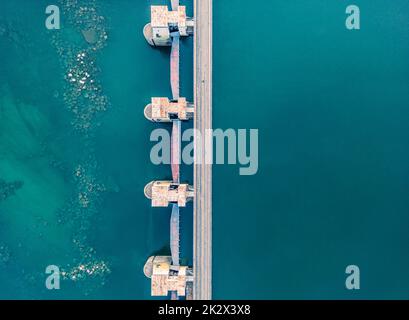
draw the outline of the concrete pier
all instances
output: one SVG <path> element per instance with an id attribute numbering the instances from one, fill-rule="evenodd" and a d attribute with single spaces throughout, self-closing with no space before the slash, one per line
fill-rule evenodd
<path id="1" fill-rule="evenodd" d="M 194 274 L 193 291 L 193 299 L 198 300 L 210 300 L 212 297 L 212 168 L 211 164 L 205 164 L 206 154 L 211 153 L 213 150 L 208 150 L 205 144 L 202 148 L 195 146 L 195 151 L 202 149 L 201 153 L 197 154 L 196 163 L 194 167 L 194 188 L 195 192 L 194 201 L 194 236 L 193 269 Z M 212 0 L 194 0 L 194 15 L 195 19 L 194 40 L 194 103 L 195 107 L 194 122 L 195 128 L 200 131 L 203 137 L 205 137 L 205 131 L 212 128 Z M 195 139 L 196 144 L 199 139 Z"/>

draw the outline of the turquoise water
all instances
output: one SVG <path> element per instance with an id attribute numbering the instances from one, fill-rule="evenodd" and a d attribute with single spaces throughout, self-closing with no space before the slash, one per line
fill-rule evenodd
<path id="1" fill-rule="evenodd" d="M 214 1 L 214 127 L 219 128 L 259 128 L 259 170 L 256 176 L 238 176 L 238 166 L 214 166 L 214 298 L 409 298 L 409 202 L 408 198 L 409 158 L 409 1 L 356 1 L 362 12 L 361 31 L 347 31 L 344 25 L 346 1 L 260 1 L 251 12 L 240 0 Z M 151 96 L 170 96 L 168 50 L 152 50 L 140 34 L 149 17 L 149 4 L 162 4 L 161 0 L 149 1 L 58 1 L 62 16 L 62 30 L 49 31 L 44 27 L 46 0 L 0 1 L 0 298 L 150 299 L 149 283 L 141 271 L 146 259 L 155 252 L 168 252 L 170 210 L 152 209 L 141 191 L 147 182 L 159 177 L 170 178 L 170 167 L 152 165 L 149 158 L 151 130 L 158 126 L 144 120 L 142 111 Z M 182 95 L 192 100 L 192 42 L 191 38 L 182 43 Z M 192 254 L 192 210 L 190 206 L 182 211 L 182 253 L 188 262 Z M 59 290 L 50 291 L 45 288 L 45 267 L 51 264 L 58 265 L 66 275 Z M 357 264 L 361 271 L 361 290 L 352 292 L 345 289 L 345 266 Z M 69 75 L 88 74 L 87 87 L 80 91 Z M 80 30 L 94 28 L 99 38 L 92 44 L 86 42 Z M 192 181 L 192 169 L 184 166 L 183 180 Z M 76 13 L 80 6 L 89 8 L 80 18 Z M 184 1 L 191 8 L 192 1 Z"/>
<path id="2" fill-rule="evenodd" d="M 168 253 L 170 210 L 153 210 L 143 194 L 144 185 L 156 177 L 170 178 L 169 167 L 151 165 L 149 155 L 151 130 L 156 127 L 143 117 L 143 109 L 152 96 L 170 96 L 168 50 L 152 50 L 142 36 L 142 28 L 149 18 L 149 1 L 60 1 L 62 29 L 51 31 L 44 28 L 46 1 L 1 1 L 0 8 L 0 172 L 2 191 L 0 206 L 0 298 L 150 298 L 150 286 L 142 271 L 146 258 L 157 252 Z M 192 59 L 191 40 L 183 43 L 182 93 L 191 99 Z M 183 256 L 190 260 L 192 215 L 190 207 L 182 211 L 181 227 L 185 230 L 181 243 Z M 45 288 L 45 267 L 52 264 L 59 266 L 67 279 L 62 281 L 60 290 L 50 291 Z M 94 28 L 99 38 L 95 44 L 87 43 L 80 32 L 89 28 Z M 79 80 L 85 73 L 89 75 L 85 84 L 89 87 L 78 92 L 79 85 L 71 82 L 70 73 Z M 81 6 L 88 9 L 80 19 L 77 14 Z M 191 170 L 185 170 L 183 178 L 191 180 Z"/>

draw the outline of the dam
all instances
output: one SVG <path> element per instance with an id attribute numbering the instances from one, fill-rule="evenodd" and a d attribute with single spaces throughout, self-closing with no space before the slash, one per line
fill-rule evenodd
<path id="1" fill-rule="evenodd" d="M 194 187 L 195 191 L 194 204 L 194 252 L 193 267 L 195 275 L 195 279 L 193 287 L 193 297 L 198 300 L 210 300 L 212 297 L 212 165 L 206 163 L 207 154 L 212 153 L 212 150 L 207 149 L 210 144 L 204 143 L 202 147 L 202 152 L 196 156 L 196 163 L 194 167 Z M 194 46 L 194 90 L 195 112 L 194 123 L 195 129 L 202 133 L 202 136 L 206 136 L 205 131 L 212 128 L 212 0 L 194 0 L 195 29 Z"/>
<path id="2" fill-rule="evenodd" d="M 153 181 L 147 184 L 144 191 L 146 197 L 150 199 L 153 207 L 165 207 L 172 206 L 172 210 L 170 222 L 170 242 L 171 256 L 153 256 L 148 258 L 144 268 L 144 274 L 151 279 L 151 296 L 166 296 L 170 295 L 173 300 L 183 296 L 187 299 L 208 300 L 212 299 L 212 166 L 204 160 L 212 154 L 211 145 L 205 142 L 203 146 L 198 146 L 199 140 L 195 138 L 195 156 L 193 185 L 180 182 L 181 122 L 193 119 L 195 129 L 204 136 L 206 131 L 212 128 L 212 0 L 194 1 L 194 18 L 186 17 L 186 8 L 179 5 L 179 0 L 172 0 L 172 9 L 170 12 L 167 5 L 159 6 L 151 6 L 151 21 L 143 28 L 143 33 L 148 43 L 152 46 L 171 46 L 170 63 L 170 83 L 172 91 L 172 99 L 164 98 L 152 98 L 152 102 L 145 107 L 144 114 L 147 119 L 154 122 L 172 122 L 171 155 L 171 168 L 173 181 Z M 179 95 L 180 81 L 179 77 L 180 59 L 180 38 L 194 35 L 194 103 L 189 103 Z M 193 201 L 193 266 L 180 266 L 179 247 L 179 235 L 180 207 L 185 207 L 187 201 Z"/>

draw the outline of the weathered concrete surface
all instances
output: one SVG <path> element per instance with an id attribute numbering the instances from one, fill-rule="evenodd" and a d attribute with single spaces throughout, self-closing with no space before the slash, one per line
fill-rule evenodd
<path id="1" fill-rule="evenodd" d="M 194 203 L 194 246 L 193 269 L 194 275 L 193 294 L 193 298 L 197 300 L 210 300 L 212 297 L 212 168 L 211 164 L 205 164 L 206 155 L 212 152 L 208 146 L 203 146 L 202 152 L 196 153 L 196 163 L 194 167 L 194 188 L 195 192 Z M 205 130 L 212 128 L 212 0 L 194 0 L 194 7 L 195 26 L 194 37 L 194 95 L 195 113 L 194 122 L 195 128 L 201 132 L 203 138 L 205 135 Z M 200 146 L 195 145 L 195 153 L 199 150 Z M 195 143 L 200 142 L 196 138 Z"/>

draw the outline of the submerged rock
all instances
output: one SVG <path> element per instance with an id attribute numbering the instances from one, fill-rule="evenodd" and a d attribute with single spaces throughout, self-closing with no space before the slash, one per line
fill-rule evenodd
<path id="1" fill-rule="evenodd" d="M 6 34 L 6 28 L 4 26 L 0 25 L 0 36 L 2 36 Z"/>
<path id="2" fill-rule="evenodd" d="M 1 179 L 0 180 L 0 201 L 2 201 L 15 194 L 17 190 L 21 188 L 23 186 L 23 182 L 21 181 L 7 182 Z"/>
<path id="3" fill-rule="evenodd" d="M 0 243 L 0 266 L 4 266 L 8 264 L 10 261 L 11 257 L 11 253 L 9 247 L 2 243 Z"/>
<path id="4" fill-rule="evenodd" d="M 92 28 L 91 29 L 83 30 L 81 31 L 84 38 L 89 44 L 95 44 L 98 40 L 98 35 L 96 30 Z"/>

